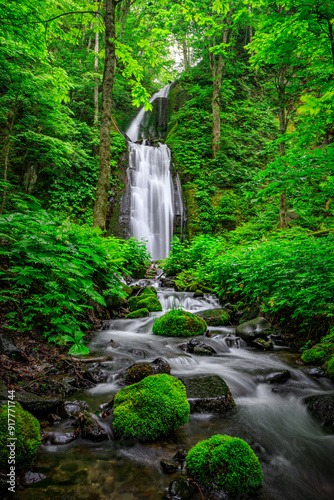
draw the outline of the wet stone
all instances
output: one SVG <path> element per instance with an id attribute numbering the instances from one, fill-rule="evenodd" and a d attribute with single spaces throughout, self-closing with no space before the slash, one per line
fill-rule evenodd
<path id="1" fill-rule="evenodd" d="M 291 374 L 289 370 L 285 370 L 278 372 L 269 374 L 265 379 L 265 382 L 269 384 L 282 384 L 286 382 L 287 380 L 291 378 Z"/>
<path id="2" fill-rule="evenodd" d="M 236 406 L 229 388 L 223 379 L 216 375 L 209 376 L 203 375 L 194 375 L 192 376 L 184 376 L 180 378 L 186 387 L 187 396 L 191 413 L 201 413 L 205 412 L 222 414 L 231 410 Z"/>
<path id="3" fill-rule="evenodd" d="M 167 499 L 172 500 L 193 500 L 197 492 L 197 488 L 194 484 L 189 482 L 188 478 L 185 476 L 180 476 L 171 482 L 169 486 L 167 495 Z"/>
<path id="4" fill-rule="evenodd" d="M 305 398 L 304 402 L 305 401 L 307 405 L 307 409 L 312 418 L 322 426 L 325 430 L 329 432 L 334 433 L 334 394 L 316 395 Z"/>
<path id="5" fill-rule="evenodd" d="M 77 432 L 66 432 L 62 434 L 60 433 L 53 433 L 49 436 L 49 440 L 51 444 L 58 445 L 64 445 L 69 443 L 75 440 L 79 437 L 79 433 Z"/>
<path id="6" fill-rule="evenodd" d="M 206 322 L 208 326 L 222 326 L 228 324 L 229 318 L 229 314 L 227 310 L 222 308 L 218 308 L 216 309 L 211 309 L 206 311 L 202 311 L 196 312 L 196 315 L 204 319 Z"/>
<path id="7" fill-rule="evenodd" d="M 266 338 L 269 331 L 272 326 L 265 318 L 261 317 L 254 319 L 245 323 L 240 324 L 236 329 L 236 334 L 246 341 L 252 341 L 258 337 L 262 337 Z"/>
<path id="8" fill-rule="evenodd" d="M 41 481 L 47 478 L 46 477 L 45 475 L 40 473 L 34 472 L 28 471 L 30 472 L 25 473 L 24 478 L 24 484 L 26 485 L 30 485 Z"/>
<path id="9" fill-rule="evenodd" d="M 102 371 L 98 366 L 91 366 L 86 369 L 84 374 L 84 378 L 96 384 L 105 382 L 106 381 L 108 376 L 106 372 Z"/>
<path id="10" fill-rule="evenodd" d="M 177 470 L 178 472 L 178 466 L 177 464 L 167 460 L 161 460 L 160 463 L 162 469 L 164 473 L 168 474 L 175 473 Z"/>
<path id="11" fill-rule="evenodd" d="M 97 442 L 110 439 L 107 431 L 103 424 L 100 422 L 94 414 L 85 412 L 85 414 L 80 414 L 77 421 L 74 425 L 79 425 L 81 432 L 82 437 L 89 440 Z"/>
<path id="12" fill-rule="evenodd" d="M 3 354 L 7 355 L 9 357 L 18 357 L 22 356 L 20 351 L 15 345 L 8 335 L 2 334 L 0 334 L 0 353 Z"/>
<path id="13" fill-rule="evenodd" d="M 50 413 L 58 415 L 62 412 L 63 408 L 63 401 L 57 398 L 45 398 L 41 396 L 34 394 L 22 391 L 16 391 L 15 400 L 19 402 L 24 410 L 28 411 L 36 417 L 39 418 L 47 417 Z"/>
<path id="14" fill-rule="evenodd" d="M 184 462 L 185 461 L 188 454 L 189 453 L 185 450 L 180 450 L 174 455 L 173 459 L 180 462 Z"/>
<path id="15" fill-rule="evenodd" d="M 263 351 L 267 351 L 274 350 L 274 346 L 272 340 L 267 340 L 259 338 L 257 338 L 251 342 L 251 345 L 257 349 Z"/>
<path id="16" fill-rule="evenodd" d="M 64 411 L 65 415 L 64 416 L 68 418 L 78 418 L 80 413 L 82 413 L 86 411 L 89 411 L 89 407 L 85 401 L 66 401 L 64 404 Z"/>

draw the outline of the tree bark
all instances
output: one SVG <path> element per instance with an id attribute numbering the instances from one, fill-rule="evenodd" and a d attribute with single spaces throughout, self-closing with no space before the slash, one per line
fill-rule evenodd
<path id="1" fill-rule="evenodd" d="M 184 36 L 182 40 L 183 57 L 184 61 L 184 66 L 186 71 L 188 70 L 189 66 L 188 49 L 186 36 Z"/>
<path id="2" fill-rule="evenodd" d="M 286 133 L 288 122 L 286 111 L 285 81 L 286 71 L 284 66 L 282 66 L 279 73 L 278 80 L 278 87 L 279 109 L 279 119 L 280 135 L 282 136 Z M 288 226 L 287 198 L 286 190 L 285 190 L 280 194 L 279 215 L 280 220 L 279 225 L 280 228 L 287 228 Z M 281 141 L 279 145 L 280 156 L 283 157 L 286 152 L 286 145 L 285 141 Z"/>
<path id="3" fill-rule="evenodd" d="M 94 126 L 98 128 L 98 120 L 99 104 L 98 100 L 99 94 L 99 77 L 97 76 L 95 77 L 94 94 Z M 95 45 L 94 49 L 95 53 L 94 70 L 95 75 L 98 75 L 98 64 L 99 42 L 99 35 L 98 31 L 96 31 L 95 36 Z"/>
<path id="4" fill-rule="evenodd" d="M 7 192 L 7 177 L 9 161 L 10 141 L 12 132 L 13 130 L 15 118 L 15 111 L 13 111 L 12 117 L 9 128 L 8 135 L 7 143 L 5 147 L 4 154 L 5 152 L 4 159 L 4 190 L 1 207 L 0 210 L 0 215 L 4 214 L 3 213 L 4 208 L 6 200 Z"/>
<path id="5" fill-rule="evenodd" d="M 100 145 L 99 149 L 100 157 L 100 162 L 99 175 L 95 197 L 95 201 L 93 213 L 93 226 L 99 226 L 103 231 L 105 228 L 108 200 L 108 194 L 110 187 L 110 178 L 111 174 L 110 159 L 110 142 L 111 122 L 112 100 L 112 95 L 115 73 L 116 58 L 114 41 L 116 37 L 115 26 L 115 13 L 117 1 L 113 0 L 105 0 L 106 9 L 104 18 L 106 39 L 104 72 L 102 86 L 102 100 L 100 126 Z"/>

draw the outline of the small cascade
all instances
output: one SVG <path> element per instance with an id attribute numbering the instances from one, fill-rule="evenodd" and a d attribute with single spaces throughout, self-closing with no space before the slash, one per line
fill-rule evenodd
<path id="1" fill-rule="evenodd" d="M 159 260 L 168 256 L 171 241 L 173 237 L 174 212 L 180 215 L 183 225 L 183 207 L 181 187 L 178 178 L 174 187 L 170 171 L 171 154 L 168 147 L 159 143 L 159 147 L 147 145 L 141 129 L 145 118 L 146 109 L 142 108 L 131 124 L 126 133 L 129 139 L 129 166 L 128 175 L 130 190 L 130 229 L 131 235 L 139 240 L 143 239 L 147 240 L 147 248 L 153 260 Z M 160 98 L 159 111 L 159 121 L 162 115 L 161 106 L 162 99 L 167 98 L 172 85 L 168 85 L 151 97 L 150 102 Z M 142 144 L 135 143 L 140 139 L 144 139 Z"/>

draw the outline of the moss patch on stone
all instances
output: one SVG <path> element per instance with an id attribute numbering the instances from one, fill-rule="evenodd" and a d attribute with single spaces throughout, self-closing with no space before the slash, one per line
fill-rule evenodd
<path id="1" fill-rule="evenodd" d="M 202 335 L 207 331 L 207 325 L 205 320 L 191 313 L 183 311 L 182 309 L 174 309 L 169 311 L 155 321 L 153 328 L 153 334 L 157 335 L 179 337 L 188 337 Z"/>
<path id="2" fill-rule="evenodd" d="M 334 380 L 334 356 L 332 356 L 326 364 L 325 366 L 325 370 L 328 377 Z"/>
<path id="3" fill-rule="evenodd" d="M 322 364 L 325 360 L 327 356 L 327 354 L 320 346 L 316 346 L 303 352 L 303 353 L 301 357 L 302 361 L 306 364 Z"/>
<path id="4" fill-rule="evenodd" d="M 145 378 L 140 382 L 120 390 L 115 396 L 114 401 L 114 418 L 113 425 L 115 432 L 118 437 L 129 438 L 136 438 L 142 440 L 154 440 L 167 435 L 174 429 L 188 422 L 189 414 L 189 404 L 187 399 L 185 386 L 178 379 L 166 374 L 158 374 L 160 375 L 149 376 Z"/>
<path id="5" fill-rule="evenodd" d="M 130 367 L 127 371 L 125 379 L 128 383 L 132 384 L 137 383 L 144 379 L 146 377 L 152 375 L 152 368 L 149 364 L 145 363 L 139 363 Z"/>
<path id="6" fill-rule="evenodd" d="M 209 439 L 200 442 L 191 449 L 187 456 L 187 469 L 195 479 L 204 485 L 211 485 L 219 489 L 223 489 L 235 494 L 242 493 L 252 493 L 258 489 L 263 484 L 263 475 L 260 463 L 254 452 L 246 442 L 241 439 L 225 435 L 215 435 Z"/>
<path id="7" fill-rule="evenodd" d="M 162 305 L 153 293 L 150 293 L 146 295 L 140 295 L 136 297 L 131 297 L 128 301 L 128 306 L 131 312 L 137 311 L 137 310 L 145 308 L 152 312 L 157 312 L 162 311 Z"/>
<path id="8" fill-rule="evenodd" d="M 38 420 L 28 412 L 23 410 L 20 404 L 16 403 L 14 408 L 9 410 L 9 414 L 15 422 L 15 449 L 15 463 L 16 469 L 21 470 L 30 467 L 34 461 L 39 447 L 41 443 L 40 428 Z M 8 459 L 10 455 L 10 449 L 7 445 L 11 442 L 7 440 L 10 438 L 8 426 L 8 405 L 4 405 L 0 407 L 0 469 L 4 471 L 8 469 Z"/>
<path id="9" fill-rule="evenodd" d="M 126 319 L 134 319 L 138 318 L 145 317 L 149 316 L 149 310 L 146 308 L 140 308 L 142 309 L 138 309 L 130 313 L 126 316 Z"/>
<path id="10" fill-rule="evenodd" d="M 227 310 L 220 308 L 216 309 L 213 309 L 205 311 L 201 311 L 197 313 L 197 317 L 198 316 L 204 319 L 209 326 L 222 326 L 228 324 L 230 319 L 230 316 Z"/>

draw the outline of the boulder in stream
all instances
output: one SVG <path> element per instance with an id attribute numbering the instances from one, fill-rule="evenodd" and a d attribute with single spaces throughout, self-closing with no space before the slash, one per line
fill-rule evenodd
<path id="1" fill-rule="evenodd" d="M 308 397 L 304 400 L 307 405 L 307 409 L 312 418 L 322 426 L 325 430 L 329 432 L 334 433 L 334 392 L 329 394 L 316 395 Z"/>
<path id="2" fill-rule="evenodd" d="M 185 311 L 181 309 L 175 309 L 167 312 L 162 316 L 155 320 L 153 327 L 153 334 L 157 335 L 177 337 L 186 337 L 202 335 L 207 331 L 207 325 L 205 320 L 194 314 Z"/>
<path id="3" fill-rule="evenodd" d="M 250 342 L 257 338 L 257 337 L 266 338 L 269 331 L 272 326 L 266 319 L 262 317 L 257 318 L 252 320 L 245 323 L 240 324 L 236 329 L 236 334 L 241 337 L 244 341 Z"/>
<path id="4" fill-rule="evenodd" d="M 178 344 L 177 347 L 182 350 L 186 352 L 198 355 L 201 355 L 210 356 L 216 353 L 215 349 L 209 345 L 199 341 L 198 339 L 192 339 L 190 342 L 182 344 Z"/>
<path id="5" fill-rule="evenodd" d="M 230 319 L 230 315 L 228 311 L 226 309 L 218 308 L 216 309 L 211 309 L 209 310 L 196 312 L 196 315 L 201 318 L 203 318 L 206 322 L 208 326 L 223 326 L 228 324 Z"/>
<path id="6" fill-rule="evenodd" d="M 168 489 L 167 498 L 169 500 L 193 500 L 198 490 L 197 486 L 192 482 L 189 481 L 188 477 L 184 476 L 185 475 L 181 475 L 173 480 L 170 484 Z"/>
<path id="7" fill-rule="evenodd" d="M 255 338 L 251 343 L 252 346 L 259 350 L 263 351 L 267 351 L 274 350 L 274 346 L 272 340 L 270 339 L 268 340 L 260 338 Z"/>
<path id="8" fill-rule="evenodd" d="M 133 312 L 142 309 L 146 309 L 151 312 L 157 312 L 162 311 L 162 306 L 161 304 L 153 292 L 149 294 L 141 295 L 135 297 L 131 297 L 128 301 L 128 306 L 131 312 Z"/>
<path id="9" fill-rule="evenodd" d="M 235 407 L 235 403 L 229 388 L 223 379 L 216 375 L 191 375 L 181 377 L 180 379 L 185 385 L 191 413 L 214 413 L 223 414 L 231 410 Z"/>
<path id="10" fill-rule="evenodd" d="M 97 442 L 109 439 L 109 434 L 107 430 L 105 425 L 99 420 L 97 416 L 92 413 L 87 412 L 83 412 L 79 414 L 77 421 L 74 424 L 75 426 L 80 428 L 82 437 L 89 440 Z"/>
<path id="11" fill-rule="evenodd" d="M 275 372 L 270 374 L 265 377 L 265 382 L 269 384 L 284 384 L 287 380 L 291 378 L 291 374 L 289 370 L 282 370 L 284 371 Z"/>

